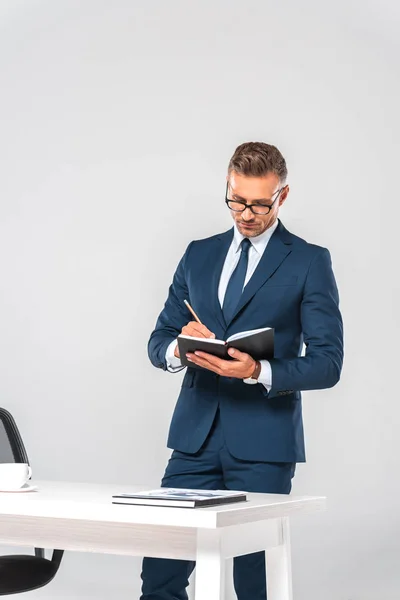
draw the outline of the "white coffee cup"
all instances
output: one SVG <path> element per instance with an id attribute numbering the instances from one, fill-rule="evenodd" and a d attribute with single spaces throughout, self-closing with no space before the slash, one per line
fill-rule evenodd
<path id="1" fill-rule="evenodd" d="M 0 491 L 16 490 L 22 488 L 30 478 L 32 474 L 32 469 L 27 463 L 0 463 Z"/>

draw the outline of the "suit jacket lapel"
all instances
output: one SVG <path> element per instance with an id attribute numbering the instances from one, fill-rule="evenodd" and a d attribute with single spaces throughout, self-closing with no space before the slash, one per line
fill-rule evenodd
<path id="1" fill-rule="evenodd" d="M 216 246 L 214 250 L 215 253 L 209 258 L 214 262 L 211 266 L 211 293 L 210 298 L 212 299 L 213 307 L 213 312 L 215 315 L 218 322 L 224 331 L 226 328 L 226 322 L 218 298 L 218 289 L 221 275 L 226 256 L 233 239 L 233 228 L 232 228 L 216 237 Z"/>
<path id="2" fill-rule="evenodd" d="M 252 276 L 244 289 L 241 297 L 230 322 L 234 319 L 237 315 L 252 298 L 263 284 L 267 281 L 291 252 L 291 237 L 280 221 L 270 240 Z"/>

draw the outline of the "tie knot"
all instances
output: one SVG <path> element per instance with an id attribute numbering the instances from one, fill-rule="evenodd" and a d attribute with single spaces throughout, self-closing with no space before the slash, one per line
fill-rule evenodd
<path id="1" fill-rule="evenodd" d="M 251 246 L 251 243 L 249 239 L 248 238 L 244 238 L 241 243 L 242 252 L 245 254 L 248 254 L 248 252 Z"/>

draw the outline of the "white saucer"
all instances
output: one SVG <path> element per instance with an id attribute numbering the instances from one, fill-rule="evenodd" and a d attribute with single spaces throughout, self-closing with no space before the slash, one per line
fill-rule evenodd
<path id="1" fill-rule="evenodd" d="M 0 493 L 5 492 L 9 493 L 9 492 L 13 493 L 17 493 L 28 492 L 37 490 L 37 487 L 38 486 L 25 484 L 25 485 L 20 488 L 16 489 L 0 489 Z"/>

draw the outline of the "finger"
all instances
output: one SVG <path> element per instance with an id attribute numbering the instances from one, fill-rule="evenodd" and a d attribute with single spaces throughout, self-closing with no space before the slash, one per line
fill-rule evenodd
<path id="1" fill-rule="evenodd" d="M 196 322 L 191 323 L 191 324 L 194 330 L 202 335 L 207 338 L 215 338 L 215 334 L 212 332 L 205 326 Z"/>
<path id="2" fill-rule="evenodd" d="M 220 358 L 208 353 L 201 351 L 195 351 L 194 354 L 198 357 L 204 360 L 205 360 L 214 366 L 220 369 L 225 365 L 225 363 L 230 362 L 231 361 L 226 361 Z"/>
<path id="3" fill-rule="evenodd" d="M 213 333 L 205 326 L 196 322 L 190 322 L 183 328 L 182 333 L 183 333 L 185 329 L 185 334 L 191 336 L 198 337 L 211 338 L 215 338 L 215 334 Z"/>
<path id="4" fill-rule="evenodd" d="M 246 362 L 253 359 L 251 358 L 249 354 L 240 351 L 234 348 L 229 348 L 228 351 L 229 355 L 236 360 L 240 361 L 241 362 Z"/>
<path id="5" fill-rule="evenodd" d="M 204 334 L 204 332 L 193 327 L 185 326 L 182 330 L 182 334 L 192 337 L 193 337 L 206 338 L 204 339 L 210 338 L 210 335 L 208 335 Z"/>
<path id="6" fill-rule="evenodd" d="M 220 374 L 220 370 L 214 365 L 210 363 L 210 362 L 203 358 L 201 358 L 192 353 L 187 353 L 186 356 L 189 361 L 214 372 L 218 374 Z"/>
<path id="7" fill-rule="evenodd" d="M 187 353 L 187 357 L 196 364 L 214 372 L 221 376 L 239 378 L 243 378 L 243 364 L 239 361 L 234 361 L 221 359 L 203 352 L 196 351 L 195 353 Z"/>

